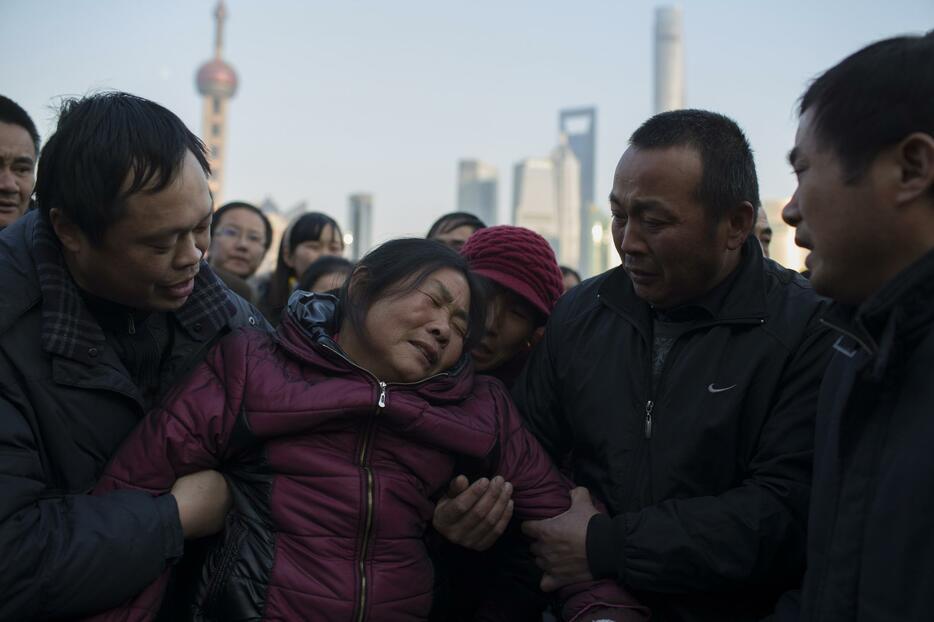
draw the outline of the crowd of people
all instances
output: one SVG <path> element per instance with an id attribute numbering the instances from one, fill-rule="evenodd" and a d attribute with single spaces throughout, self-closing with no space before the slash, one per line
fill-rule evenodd
<path id="1" fill-rule="evenodd" d="M 546 239 L 525 227 L 487 225 L 469 213 L 445 214 L 423 238 L 391 239 L 350 263 L 339 223 L 319 211 L 301 214 L 283 232 L 271 274 L 256 274 L 274 239 L 271 223 L 256 205 L 240 201 L 214 206 L 204 145 L 170 110 L 133 94 L 109 92 L 68 100 L 46 144 L 21 106 L 0 95 L 0 543 L 0 620 L 412 620 L 739 621 L 929 620 L 934 614 L 934 544 L 927 517 L 934 504 L 934 370 L 934 33 L 877 41 L 817 76 L 800 99 L 798 132 L 788 158 L 798 186 L 782 215 L 809 254 L 804 275 L 769 260 L 770 226 L 761 207 L 753 152 L 739 125 L 721 113 L 680 109 L 652 116 L 633 132 L 617 165 L 609 198 L 613 239 L 623 265 L 586 280 L 558 262 Z"/>

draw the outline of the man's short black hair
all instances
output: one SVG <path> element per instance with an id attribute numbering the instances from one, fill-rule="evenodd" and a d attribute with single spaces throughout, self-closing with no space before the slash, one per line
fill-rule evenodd
<path id="1" fill-rule="evenodd" d="M 57 208 L 80 229 L 92 244 L 99 244 L 108 228 L 124 216 L 126 197 L 139 192 L 154 193 L 164 190 L 176 177 L 188 151 L 194 155 L 206 175 L 211 174 L 203 144 L 174 113 L 154 102 L 122 92 L 107 92 L 64 101 L 56 130 L 42 149 L 37 171 L 36 196 L 40 211 L 47 219 L 51 209 Z"/>
<path id="2" fill-rule="evenodd" d="M 267 251 L 272 243 L 273 231 L 272 226 L 267 216 L 263 213 L 261 209 L 254 205 L 246 202 L 238 201 L 233 201 L 225 204 L 215 211 L 213 217 L 210 227 L 210 232 L 213 239 L 216 230 L 220 223 L 224 214 L 234 209 L 245 209 L 251 211 L 259 216 L 263 222 L 265 230 L 265 236 L 264 247 Z"/>
<path id="3" fill-rule="evenodd" d="M 934 30 L 923 36 L 902 36 L 876 42 L 854 53 L 818 77 L 809 87 L 801 99 L 799 113 L 812 112 L 812 126 L 820 143 L 832 149 L 843 163 L 847 183 L 856 181 L 881 151 L 915 132 L 923 132 L 934 136 Z"/>
<path id="4" fill-rule="evenodd" d="M 32 139 L 35 147 L 35 156 L 38 156 L 40 148 L 40 136 L 34 123 L 25 110 L 14 101 L 5 96 L 0 95 L 0 122 L 17 125 L 25 129 Z"/>
<path id="5" fill-rule="evenodd" d="M 634 132 L 630 139 L 630 145 L 640 149 L 679 147 L 690 147 L 699 152 L 703 172 L 697 191 L 697 198 L 717 222 L 728 210 L 745 201 L 751 203 L 756 210 L 760 204 L 758 183 L 752 151 L 744 134 L 734 121 L 723 115 L 703 110 L 686 109 L 660 113 L 652 117 Z"/>

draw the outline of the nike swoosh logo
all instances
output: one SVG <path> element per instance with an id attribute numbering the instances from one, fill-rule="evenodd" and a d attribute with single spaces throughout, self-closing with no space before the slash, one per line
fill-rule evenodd
<path id="1" fill-rule="evenodd" d="M 712 382 L 706 389 L 711 393 L 718 393 L 730 390 L 736 387 L 736 384 L 727 387 L 719 388 L 715 387 Z"/>

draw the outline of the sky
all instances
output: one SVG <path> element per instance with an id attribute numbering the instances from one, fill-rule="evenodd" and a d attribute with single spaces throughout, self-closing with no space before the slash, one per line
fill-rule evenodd
<path id="1" fill-rule="evenodd" d="M 347 224 L 347 195 L 357 192 L 373 193 L 375 242 L 401 235 L 423 235 L 437 215 L 456 209 L 457 159 L 478 158 L 499 168 L 500 218 L 506 223 L 511 213 L 513 164 L 527 157 L 546 155 L 557 143 L 558 110 L 566 107 L 597 106 L 596 195 L 605 206 L 615 165 L 632 131 L 652 114 L 654 9 L 665 2 L 583 0 L 556 2 L 545 0 L 397 1 L 227 0 L 224 57 L 239 73 L 239 89 L 230 106 L 225 198 L 259 202 L 269 196 L 284 210 L 302 202 Z M 683 10 L 687 106 L 718 111 L 735 119 L 746 132 L 755 153 L 763 199 L 789 197 L 795 183 L 785 159 L 796 129 L 795 103 L 812 78 L 857 49 L 880 38 L 934 29 L 934 0 L 686 0 L 679 3 Z M 213 54 L 215 0 L 1 0 L 0 92 L 24 106 L 45 138 L 53 131 L 60 99 L 106 89 L 123 90 L 155 100 L 173 110 L 195 133 L 201 133 L 200 100 L 194 85 L 195 71 Z"/>

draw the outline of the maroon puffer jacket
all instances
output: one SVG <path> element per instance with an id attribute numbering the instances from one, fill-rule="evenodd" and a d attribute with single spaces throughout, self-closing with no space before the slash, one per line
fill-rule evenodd
<path id="1" fill-rule="evenodd" d="M 569 507 L 569 483 L 560 476 L 533 437 L 525 429 L 503 386 L 496 380 L 474 375 L 467 356 L 455 369 L 415 384 L 384 384 L 349 361 L 332 339 L 336 303 L 331 296 L 297 296 L 276 337 L 252 329 L 236 332 L 221 342 L 182 385 L 131 434 L 108 468 L 95 492 L 131 487 L 164 494 L 181 475 L 209 468 L 221 469 L 230 483 L 235 501 L 220 543 L 206 561 L 193 612 L 195 620 L 403 620 L 427 618 L 431 606 L 433 571 L 423 539 L 435 502 L 457 469 L 472 469 L 477 475 L 501 474 L 514 485 L 515 514 L 524 520 L 556 516 Z M 569 587 L 564 594 L 568 619 L 595 606 L 616 605 L 624 615 L 632 606 L 633 619 L 643 619 L 638 603 L 612 582 Z M 126 606 L 98 617 L 102 620 L 149 620 L 161 599 L 164 578 Z"/>

